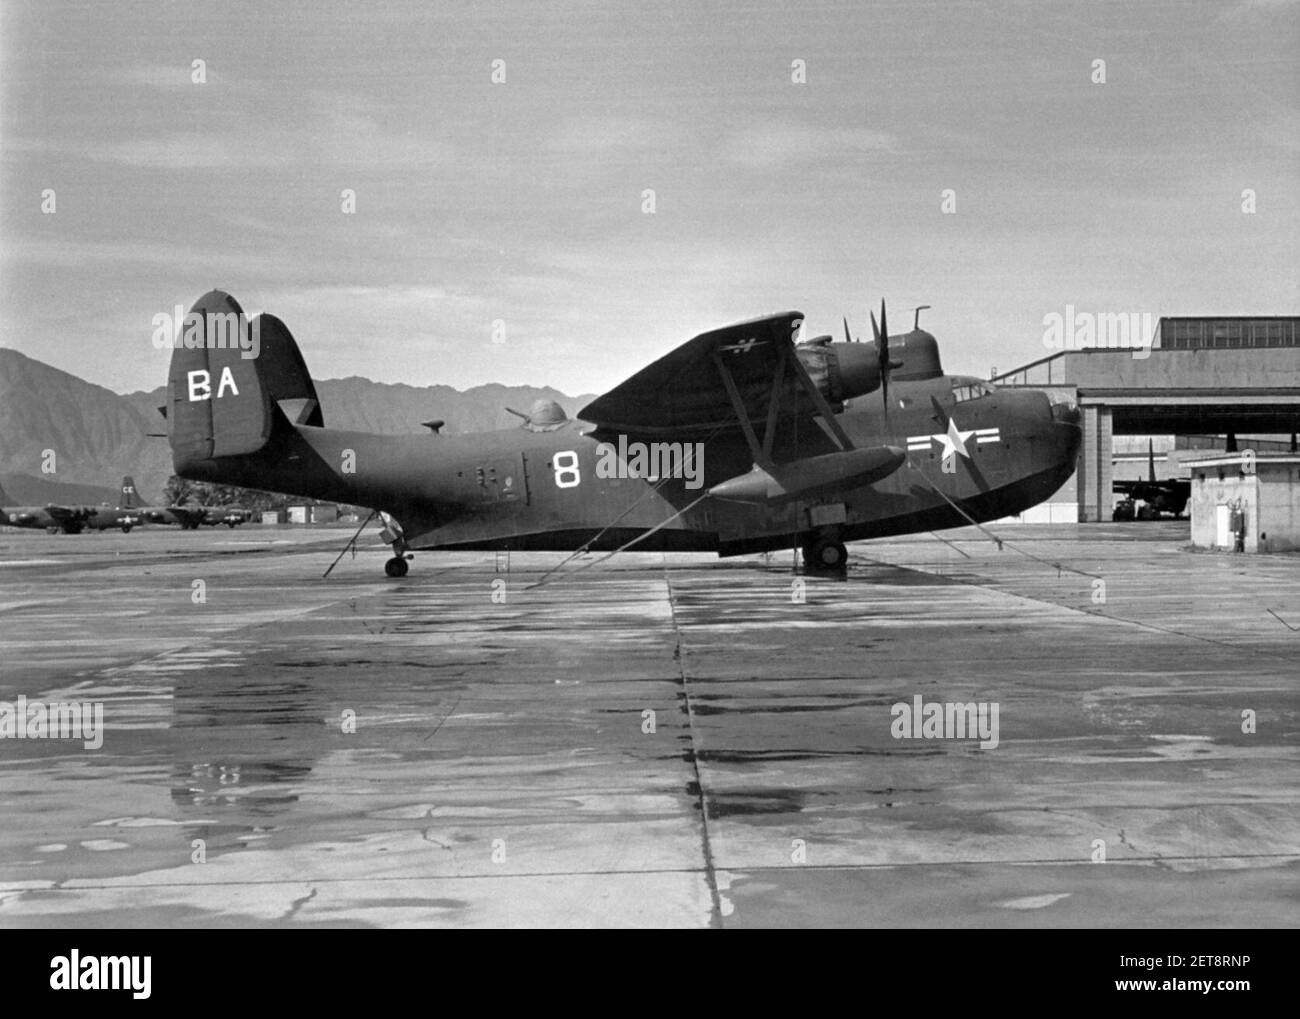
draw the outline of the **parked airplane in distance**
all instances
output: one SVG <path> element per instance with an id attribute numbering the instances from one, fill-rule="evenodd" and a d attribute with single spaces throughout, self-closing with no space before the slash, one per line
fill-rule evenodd
<path id="1" fill-rule="evenodd" d="M 1113 482 L 1113 491 L 1124 496 L 1113 511 L 1113 519 L 1117 521 L 1158 519 L 1162 513 L 1175 517 L 1181 517 L 1190 498 L 1191 482 L 1185 479 L 1157 479 L 1154 462 L 1153 442 L 1149 439 L 1148 446 L 1149 479 L 1132 481 L 1120 480 Z"/>
<path id="2" fill-rule="evenodd" d="M 180 504 L 163 507 L 143 506 L 132 476 L 124 476 L 122 480 L 122 505 L 148 523 L 163 525 L 178 525 L 183 529 L 197 529 L 202 525 L 213 526 L 224 524 L 233 529 L 251 518 L 253 511 L 235 506 L 220 506 L 206 507 L 195 504 Z"/>
<path id="3" fill-rule="evenodd" d="M 50 503 L 43 506 L 26 506 L 12 505 L 9 497 L 0 486 L 0 522 L 15 527 L 46 530 L 50 533 L 62 533 L 73 534 L 81 532 L 96 512 L 95 507 L 84 505 L 65 505 Z"/>

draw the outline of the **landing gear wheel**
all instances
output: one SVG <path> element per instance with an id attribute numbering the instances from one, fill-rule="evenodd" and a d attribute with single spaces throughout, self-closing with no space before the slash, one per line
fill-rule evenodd
<path id="1" fill-rule="evenodd" d="M 815 570 L 827 572 L 844 572 L 847 567 L 847 550 L 843 543 L 833 538 L 819 538 L 804 548 L 805 565 Z"/>
<path id="2" fill-rule="evenodd" d="M 124 534 L 129 534 L 132 529 L 132 525 L 124 525 L 120 528 Z"/>
<path id="3" fill-rule="evenodd" d="M 409 567 L 408 561 L 404 558 L 399 556 L 389 559 L 385 565 L 385 572 L 388 577 L 393 578 L 399 578 L 404 577 L 408 573 Z"/>

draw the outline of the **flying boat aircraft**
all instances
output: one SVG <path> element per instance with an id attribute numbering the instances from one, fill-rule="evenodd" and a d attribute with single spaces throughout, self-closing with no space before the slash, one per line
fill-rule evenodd
<path id="1" fill-rule="evenodd" d="M 421 434 L 385 435 L 330 428 L 297 344 L 281 319 L 263 313 L 250 324 L 261 334 L 257 358 L 207 339 L 219 323 L 244 313 L 233 297 L 215 290 L 198 299 L 187 319 L 197 330 L 172 352 L 164 413 L 177 476 L 371 507 L 383 516 L 389 577 L 406 576 L 414 552 L 428 550 L 618 551 L 622 549 L 704 551 L 731 556 L 798 546 L 812 570 L 843 571 L 847 542 L 983 522 L 1024 511 L 1052 495 L 1074 471 L 1081 437 L 1078 409 L 1069 397 L 944 374 L 935 337 L 919 328 L 890 337 L 884 302 L 870 343 L 828 336 L 797 343 L 805 316 L 792 310 L 704 332 L 670 351 L 569 418 L 559 406 L 543 400 L 513 429 L 449 436 L 432 425 Z"/>

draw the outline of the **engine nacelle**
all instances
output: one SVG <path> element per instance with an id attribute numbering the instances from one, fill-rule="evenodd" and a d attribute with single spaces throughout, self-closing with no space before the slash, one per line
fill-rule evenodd
<path id="1" fill-rule="evenodd" d="M 839 403 L 868 393 L 879 387 L 880 378 L 878 353 L 874 345 L 865 343 L 832 342 L 828 337 L 820 337 L 796 347 L 795 352 L 813 382 L 830 403 Z"/>

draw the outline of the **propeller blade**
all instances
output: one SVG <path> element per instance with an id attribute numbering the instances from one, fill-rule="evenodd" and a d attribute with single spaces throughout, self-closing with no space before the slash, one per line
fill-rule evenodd
<path id="1" fill-rule="evenodd" d="M 878 343 L 879 363 L 879 373 L 886 419 L 889 411 L 888 384 L 891 365 L 889 357 L 886 306 L 883 297 L 882 300 Z"/>
<path id="2" fill-rule="evenodd" d="M 850 332 L 849 325 L 847 321 L 847 317 L 844 317 L 843 320 L 845 337 L 845 341 L 849 343 L 853 342 Z"/>
<path id="3" fill-rule="evenodd" d="M 874 340 L 878 345 L 881 338 L 881 334 L 874 315 L 874 310 L 870 314 Z"/>

